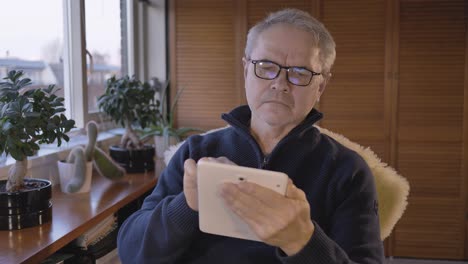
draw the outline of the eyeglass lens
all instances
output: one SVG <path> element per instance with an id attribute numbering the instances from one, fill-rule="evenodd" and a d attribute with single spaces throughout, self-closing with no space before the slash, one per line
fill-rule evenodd
<path id="1" fill-rule="evenodd" d="M 280 66 L 272 62 L 264 61 L 257 61 L 255 64 L 255 71 L 256 75 L 260 78 L 271 80 L 277 78 L 280 72 L 281 68 Z M 288 81 L 296 85 L 309 85 L 312 75 L 312 73 L 306 69 L 298 67 L 289 67 L 287 74 Z"/>

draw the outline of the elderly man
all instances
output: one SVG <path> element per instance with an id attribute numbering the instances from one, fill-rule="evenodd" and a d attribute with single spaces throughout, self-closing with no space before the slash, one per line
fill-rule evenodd
<path id="1" fill-rule="evenodd" d="M 249 106 L 241 106 L 222 116 L 230 127 L 202 136 L 191 136 L 174 156 L 161 176 L 152 194 L 146 198 L 142 208 L 127 219 L 120 230 L 118 241 L 119 254 L 123 263 L 331 263 L 383 263 L 383 247 L 380 239 L 379 220 L 375 206 L 377 198 L 373 178 L 366 164 L 359 155 L 319 132 L 313 125 L 323 115 L 313 108 L 325 89 L 335 57 L 335 44 L 330 34 L 322 24 L 306 13 L 295 9 L 287 9 L 272 14 L 249 31 L 243 60 L 246 95 Z M 224 199 L 226 206 L 241 218 L 263 242 L 258 242 L 202 233 L 198 227 L 198 215 L 196 162 L 201 159 L 284 172 L 290 179 L 285 197 L 253 183 L 225 184 L 220 188 L 220 199 Z"/>

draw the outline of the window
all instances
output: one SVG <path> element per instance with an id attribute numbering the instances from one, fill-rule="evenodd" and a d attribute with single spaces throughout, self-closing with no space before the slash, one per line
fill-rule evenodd
<path id="1" fill-rule="evenodd" d="M 105 89 L 105 83 L 107 79 L 114 75 L 118 77 L 122 77 L 122 64 L 121 31 L 121 4 L 119 1 L 111 0 L 85 0 L 86 39 L 87 61 L 88 109 L 89 113 L 98 112 L 97 100 L 100 95 L 104 93 Z"/>
<path id="2" fill-rule="evenodd" d="M 63 74 L 63 11 L 62 0 L 46 0 L 42 1 L 30 0 L 17 0 L 15 1 L 3 1 L 1 5 L 2 13 L 0 17 L 0 25 L 2 25 L 2 32 L 0 35 L 0 76 L 6 76 L 7 72 L 11 70 L 23 70 L 27 76 L 33 81 L 33 86 L 38 87 L 44 87 L 50 84 L 56 84 L 57 87 L 62 88 L 57 92 L 63 97 Z"/>
<path id="3" fill-rule="evenodd" d="M 122 69 L 127 69 L 126 62 L 122 62 L 122 54 L 128 52 L 121 48 L 123 42 L 122 32 L 126 32 L 123 21 L 127 21 L 125 12 L 120 10 L 133 0 L 17 0 L 15 1 L 3 1 L 0 5 L 2 12 L 0 19 L 2 30 L 0 40 L 0 76 L 5 76 L 9 70 L 23 70 L 32 81 L 35 86 L 44 87 L 50 84 L 56 84 L 60 89 L 57 94 L 65 97 L 66 115 L 78 122 L 76 127 L 83 127 L 86 122 L 91 119 L 98 120 L 97 98 L 104 92 L 106 79 L 113 75 L 122 76 Z M 90 55 L 86 60 L 86 54 Z"/>
<path id="4" fill-rule="evenodd" d="M 11 70 L 22 70 L 32 81 L 34 87 L 44 87 L 54 83 L 59 89 L 57 94 L 65 98 L 66 115 L 76 121 L 77 128 L 83 128 L 86 122 L 90 120 L 102 121 L 102 114 L 98 114 L 97 98 L 103 91 L 105 87 L 105 81 L 113 74 L 120 75 L 128 69 L 127 54 L 134 52 L 127 50 L 126 34 L 132 34 L 133 27 L 127 28 L 130 20 L 133 24 L 133 14 L 125 11 L 128 6 L 134 5 L 134 0 L 96 0 L 92 1 L 84 0 L 17 0 L 0 2 L 1 11 L 0 22 L 2 29 L 0 36 L 0 77 L 4 77 Z M 0 171 L 4 174 L 6 155 L 1 155 L 0 160 Z M 92 57 L 86 64 L 86 53 L 88 49 Z M 100 129 L 108 129 L 110 123 L 106 122 Z M 13 163 L 12 159 L 8 158 L 8 164 Z M 88 74 L 85 69 L 90 69 Z"/>

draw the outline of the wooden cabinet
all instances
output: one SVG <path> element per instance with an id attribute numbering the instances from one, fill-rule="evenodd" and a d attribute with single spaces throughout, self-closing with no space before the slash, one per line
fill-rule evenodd
<path id="1" fill-rule="evenodd" d="M 465 242 L 466 160 L 466 148 L 467 134 L 466 127 L 468 120 L 465 110 L 467 102 L 466 69 L 467 62 L 466 47 L 467 3 L 463 0 L 417 1 L 401 0 L 399 4 L 398 11 L 398 54 L 393 54 L 398 67 L 394 86 L 398 91 L 395 110 L 396 114 L 394 163 L 400 172 L 407 177 L 411 185 L 411 192 L 408 209 L 394 233 L 394 255 L 450 259 L 464 259 Z"/>
<path id="2" fill-rule="evenodd" d="M 172 93 L 178 87 L 186 87 L 178 108 L 177 123 L 182 126 L 200 126 L 208 130 L 226 124 L 218 116 L 245 101 L 241 62 L 247 30 L 269 12 L 288 6 L 306 10 L 324 22 L 337 42 L 337 56 L 331 81 L 321 99 L 319 108 L 325 115 L 321 125 L 373 149 L 383 160 L 393 166 L 410 181 L 411 189 L 408 208 L 386 243 L 387 255 L 409 257 L 447 259 L 464 259 L 466 246 L 467 181 L 468 117 L 468 25 L 468 2 L 463 0 L 299 0 L 290 1 L 218 0 L 170 0 L 170 53 Z"/>
<path id="3" fill-rule="evenodd" d="M 321 125 L 346 136 L 364 145 L 369 146 L 384 160 L 388 160 L 389 156 L 390 132 L 390 120 L 389 101 L 385 99 L 389 89 L 385 81 L 388 64 L 386 60 L 386 2 L 382 0 L 361 0 L 357 1 L 327 0 L 322 5 L 321 20 L 329 30 L 335 39 L 337 56 L 332 72 L 333 76 L 321 99 L 319 108 L 325 114 Z"/>
<path id="4" fill-rule="evenodd" d="M 237 68 L 241 63 L 240 56 L 236 56 L 236 47 L 242 44 L 235 41 L 235 0 L 187 0 L 183 1 L 170 1 L 173 5 L 170 28 L 172 27 L 170 38 L 171 44 L 170 58 L 171 88 L 173 97 L 176 89 L 185 88 L 178 103 L 177 114 L 177 122 L 181 125 L 193 127 L 211 128 L 223 126 L 224 122 L 220 118 L 220 114 L 232 108 L 240 103 L 241 91 L 236 85 L 242 78 Z"/>

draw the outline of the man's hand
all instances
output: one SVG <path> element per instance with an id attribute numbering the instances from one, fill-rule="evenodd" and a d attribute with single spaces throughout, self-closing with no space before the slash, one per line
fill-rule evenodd
<path id="1" fill-rule="evenodd" d="M 230 209 L 245 221 L 256 235 L 264 242 L 270 245 L 279 247 L 288 255 L 292 255 L 297 253 L 307 244 L 314 232 L 314 226 L 310 217 L 310 207 L 304 192 L 298 188 L 289 180 L 286 196 L 283 196 L 269 189 L 253 183 L 243 182 L 237 184 L 231 183 L 223 183 L 221 190 L 221 195 Z"/>
<path id="2" fill-rule="evenodd" d="M 197 211 L 198 211 L 198 207 L 197 174 L 197 166 L 194 160 L 192 159 L 187 159 L 184 163 L 183 189 L 186 199 L 188 205 L 192 210 Z"/>
<path id="3" fill-rule="evenodd" d="M 183 189 L 187 203 L 192 210 L 198 211 L 198 197 L 197 174 L 197 165 L 193 159 L 187 159 L 184 163 L 184 168 Z M 204 160 L 212 162 L 216 162 L 235 165 L 234 163 L 225 157 L 211 158 L 213 157 L 204 157 L 199 160 Z"/>

